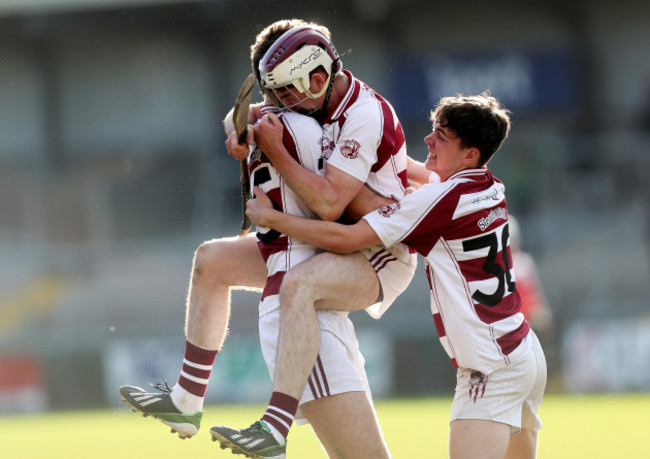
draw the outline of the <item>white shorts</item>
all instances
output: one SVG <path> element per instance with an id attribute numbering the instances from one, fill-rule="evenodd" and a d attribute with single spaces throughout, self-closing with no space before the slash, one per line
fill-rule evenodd
<path id="1" fill-rule="evenodd" d="M 320 348 L 317 361 L 308 380 L 299 402 L 300 405 L 322 397 L 348 392 L 365 392 L 371 404 L 372 398 L 364 366 L 365 361 L 360 351 L 353 324 L 348 317 L 348 313 L 339 311 L 317 311 L 321 331 Z M 260 341 L 263 355 L 272 379 L 274 374 L 280 323 L 280 308 L 260 317 L 259 322 Z M 299 408 L 295 419 L 298 424 L 304 424 L 308 422 Z"/>
<path id="2" fill-rule="evenodd" d="M 451 411 L 451 421 L 458 419 L 474 419 L 495 421 L 511 426 L 511 435 L 518 433 L 522 428 L 533 431 L 541 430 L 542 424 L 538 416 L 538 409 L 543 397 L 547 378 L 547 367 L 543 351 L 537 338 L 531 329 L 527 339 L 531 339 L 531 350 L 526 357 L 518 362 L 495 371 L 488 375 L 467 368 L 459 368 L 457 372 L 457 384 Z"/>
<path id="3" fill-rule="evenodd" d="M 375 319 L 379 319 L 392 304 L 399 295 L 405 291 L 413 278 L 417 265 L 417 254 L 411 252 L 404 244 L 396 244 L 388 249 L 383 245 L 378 245 L 361 251 L 367 258 L 377 273 L 381 287 L 381 300 L 365 309 L 368 314 Z"/>

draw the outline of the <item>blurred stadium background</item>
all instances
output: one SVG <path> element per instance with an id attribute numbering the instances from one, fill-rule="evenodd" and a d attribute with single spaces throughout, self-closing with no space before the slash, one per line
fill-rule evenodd
<path id="1" fill-rule="evenodd" d="M 339 52 L 352 51 L 343 59 L 346 68 L 392 101 L 404 125 L 411 157 L 424 159 L 423 138 L 430 129 L 428 113 L 440 96 L 489 89 L 513 111 L 514 126 L 510 139 L 490 167 L 508 186 L 510 211 L 520 219 L 524 248 L 536 258 L 553 315 L 554 330 L 543 337 L 550 369 L 549 391 L 574 393 L 650 391 L 650 312 L 647 289 L 650 278 L 650 28 L 650 3 L 633 0 L 495 1 L 356 0 L 312 2 L 229 0 L 0 0 L 0 414 L 105 407 L 119 404 L 118 385 L 177 380 L 183 349 L 184 303 L 194 249 L 205 239 L 236 234 L 240 223 L 238 164 L 226 155 L 220 120 L 231 106 L 242 78 L 249 73 L 249 47 L 260 28 L 280 18 L 299 17 L 328 25 Z M 420 275 L 381 321 L 374 322 L 363 313 L 353 314 L 376 397 L 451 395 L 455 375 L 435 336 L 424 277 Z M 218 359 L 209 394 L 209 402 L 264 401 L 270 385 L 257 342 L 257 294 L 235 294 L 230 338 Z"/>

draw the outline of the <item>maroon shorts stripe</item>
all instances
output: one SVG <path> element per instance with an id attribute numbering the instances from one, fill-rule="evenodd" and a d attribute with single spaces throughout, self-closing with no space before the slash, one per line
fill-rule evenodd
<path id="1" fill-rule="evenodd" d="M 313 368 L 310 378 L 313 382 L 315 387 L 316 394 L 315 398 L 319 398 L 323 396 L 324 396 L 324 392 L 318 372 L 316 371 L 316 367 Z"/>
<path id="2" fill-rule="evenodd" d="M 311 392 L 314 399 L 316 399 L 320 398 L 320 397 L 317 391 L 312 378 L 312 377 L 311 373 L 307 381 L 308 384 Z"/>
<path id="3" fill-rule="evenodd" d="M 369 259 L 369 262 L 374 265 L 375 264 L 377 259 L 384 256 L 387 252 L 387 251 L 382 249 L 373 254 Z"/>
<path id="4" fill-rule="evenodd" d="M 317 399 L 322 397 L 331 395 L 329 385 L 325 371 L 322 362 L 320 355 L 319 355 L 310 375 L 308 379 L 308 383 L 314 399 Z"/>
<path id="5" fill-rule="evenodd" d="M 264 290 L 263 290 L 261 299 L 264 300 L 266 297 L 279 294 L 280 287 L 282 283 L 284 277 L 287 271 L 278 271 L 267 278 L 267 281 Z"/>
<path id="6" fill-rule="evenodd" d="M 397 258 L 393 256 L 389 256 L 389 257 L 384 258 L 381 263 L 374 266 L 376 272 L 380 272 L 383 268 L 385 268 L 388 263 L 393 262 L 397 260 Z"/>
<path id="7" fill-rule="evenodd" d="M 270 243 L 263 243 L 258 241 L 258 247 L 263 258 L 266 263 L 270 256 L 278 253 L 286 251 L 288 247 L 288 236 L 282 236 Z"/>
<path id="8" fill-rule="evenodd" d="M 325 372 L 320 355 L 317 358 L 316 366 L 319 368 L 324 388 L 325 394 L 327 396 L 331 395 L 326 373 Z"/>

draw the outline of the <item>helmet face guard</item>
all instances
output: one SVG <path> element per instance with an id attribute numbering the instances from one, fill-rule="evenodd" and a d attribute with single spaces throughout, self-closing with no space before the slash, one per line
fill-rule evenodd
<path id="1" fill-rule="evenodd" d="M 294 110 L 301 113 L 309 115 L 317 111 L 317 109 L 307 110 L 302 110 L 297 108 L 304 102 L 310 99 L 314 99 L 310 93 L 301 93 L 294 84 L 286 86 L 277 88 L 268 88 L 264 87 L 263 90 L 269 102 L 276 107 L 281 109 Z"/>
<path id="2" fill-rule="evenodd" d="M 318 30 L 308 26 L 301 26 L 289 30 L 279 37 L 273 45 L 263 56 L 259 65 L 262 86 L 265 92 L 272 98 L 273 102 L 288 108 L 298 105 L 308 98 L 315 99 L 323 95 L 330 86 L 332 74 L 339 70 L 341 66 L 338 53 L 328 38 Z M 310 89 L 310 76 L 313 71 L 322 66 L 328 75 L 327 81 L 322 90 L 317 93 L 312 93 Z M 286 94 L 287 89 L 299 100 L 288 107 L 283 103 L 279 93 Z"/>

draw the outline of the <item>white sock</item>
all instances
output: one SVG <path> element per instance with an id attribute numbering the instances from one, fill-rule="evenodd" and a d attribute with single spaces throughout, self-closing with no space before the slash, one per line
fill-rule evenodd
<path id="1" fill-rule="evenodd" d="M 273 436 L 277 442 L 281 445 L 285 443 L 286 439 L 272 424 L 268 423 L 265 422 L 265 424 L 270 430 Z"/>
<path id="2" fill-rule="evenodd" d="M 200 397 L 189 392 L 179 385 L 177 383 L 173 388 L 170 396 L 173 403 L 179 410 L 186 414 L 193 414 L 203 409 L 204 397 Z"/>

